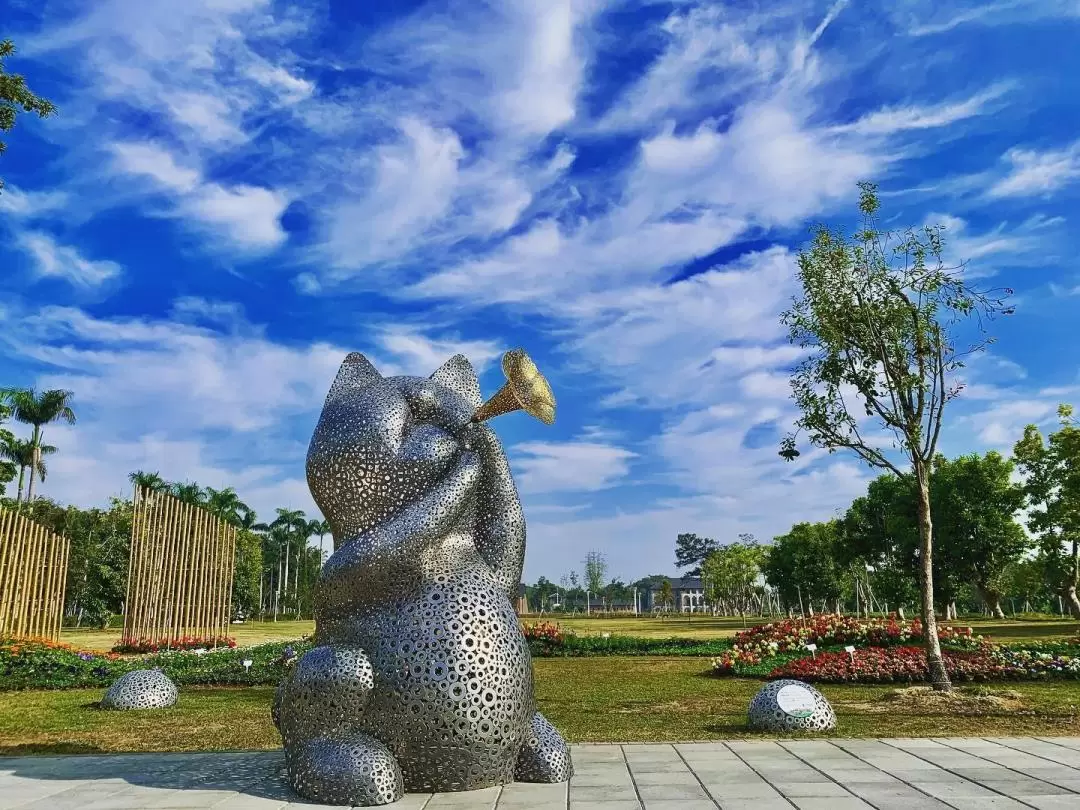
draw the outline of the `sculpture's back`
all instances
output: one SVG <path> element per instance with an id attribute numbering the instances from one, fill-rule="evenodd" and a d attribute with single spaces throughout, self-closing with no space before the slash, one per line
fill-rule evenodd
<path id="1" fill-rule="evenodd" d="M 526 531 L 517 494 L 500 444 L 490 429 L 472 419 L 482 402 L 475 374 L 463 356 L 453 358 L 429 378 L 384 378 L 359 354 L 350 354 L 328 396 L 307 457 L 309 487 L 333 530 L 335 553 L 325 565 L 316 592 L 316 648 L 305 655 L 278 692 L 274 713 L 284 740 L 291 781 L 301 794 L 321 801 L 379 805 L 399 798 L 404 789 L 426 792 L 464 790 L 513 781 L 564 781 L 572 772 L 566 744 L 534 707 L 531 660 L 511 602 L 519 585 Z"/>

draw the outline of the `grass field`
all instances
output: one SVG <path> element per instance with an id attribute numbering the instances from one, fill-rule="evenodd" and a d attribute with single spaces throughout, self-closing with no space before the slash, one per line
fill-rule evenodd
<path id="1" fill-rule="evenodd" d="M 574 659 L 541 659 L 534 662 L 539 707 L 570 741 L 669 741 L 760 736 L 745 731 L 746 708 L 761 681 L 717 678 L 708 674 L 708 660 L 679 658 Z M 273 687 L 227 688 L 184 688 L 176 708 L 151 713 L 102 711 L 95 707 L 102 690 L 0 693 L 0 754 L 271 749 L 281 744 L 269 716 Z M 898 707 L 884 698 L 895 690 L 889 686 L 826 685 L 821 688 L 837 711 L 841 736 L 935 736 L 1080 735 L 1080 682 L 1067 682 L 1007 685 L 1024 701 L 1019 709 L 995 709 L 966 714 L 940 709 Z"/>
<path id="2" fill-rule="evenodd" d="M 708 639 L 731 637 L 742 629 L 744 624 L 740 619 L 703 616 L 654 618 L 648 617 L 619 619 L 565 618 L 555 619 L 562 627 L 586 634 L 610 633 L 643 637 L 661 638 L 678 637 Z M 1062 638 L 1075 636 L 1080 629 L 1080 625 L 1074 620 L 967 620 L 955 622 L 958 626 L 973 626 L 975 632 L 1005 641 Z M 277 622 L 252 622 L 229 627 L 239 646 L 249 646 L 269 641 L 296 639 L 313 632 L 314 624 L 309 621 L 281 621 Z M 120 630 L 65 630 L 60 640 L 81 649 L 108 650 L 120 638 Z M 749 626 L 766 620 L 751 618 L 745 623 Z M 525 622 L 539 621 L 531 618 Z"/>

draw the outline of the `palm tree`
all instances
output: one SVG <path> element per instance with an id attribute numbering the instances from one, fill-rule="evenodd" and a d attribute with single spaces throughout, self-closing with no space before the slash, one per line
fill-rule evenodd
<path id="1" fill-rule="evenodd" d="M 161 477 L 157 472 L 146 472 L 141 470 L 137 470 L 129 474 L 128 479 L 136 488 L 140 487 L 151 491 L 158 492 L 166 491 L 169 485 Z"/>
<path id="2" fill-rule="evenodd" d="M 194 482 L 185 482 L 183 483 L 172 483 L 167 487 L 170 493 L 179 500 L 185 503 L 196 506 L 201 506 L 205 504 L 206 500 L 206 494 L 200 486 Z"/>
<path id="3" fill-rule="evenodd" d="M 16 439 L 0 447 L 0 457 L 10 461 L 17 465 L 19 470 L 17 497 L 16 502 L 21 502 L 23 493 L 25 474 L 28 469 L 36 471 L 40 481 L 44 482 L 47 472 L 42 456 L 49 455 L 56 452 L 57 448 L 50 445 L 41 445 L 36 448 L 37 456 L 35 464 L 35 448 L 30 440 Z M 33 479 L 33 471 L 30 478 Z"/>
<path id="4" fill-rule="evenodd" d="M 284 533 L 286 546 L 284 565 L 284 582 L 287 596 L 290 565 L 290 554 L 292 538 L 302 531 L 306 531 L 307 523 L 303 510 L 291 510 L 280 507 L 276 509 L 277 518 L 270 524 L 271 528 L 278 528 Z"/>
<path id="5" fill-rule="evenodd" d="M 33 389 L 6 389 L 5 397 L 10 404 L 11 411 L 16 420 L 32 426 L 31 444 L 33 448 L 31 470 L 40 470 L 39 465 L 43 440 L 43 425 L 62 420 L 74 425 L 76 418 L 70 404 L 74 395 L 71 391 L 56 389 L 37 392 Z M 26 501 L 33 501 L 34 477 L 30 475 Z"/>
<path id="6" fill-rule="evenodd" d="M 308 523 L 308 531 L 312 534 L 318 536 L 320 541 L 320 568 L 325 562 L 324 539 L 325 535 L 330 533 L 331 529 L 328 521 L 324 520 L 313 520 Z"/>
<path id="7" fill-rule="evenodd" d="M 229 523 L 240 527 L 242 514 L 251 514 L 253 520 L 254 516 L 249 507 L 240 500 L 235 490 L 231 487 L 220 490 L 207 487 L 206 492 L 207 499 L 206 504 L 208 511 Z"/>

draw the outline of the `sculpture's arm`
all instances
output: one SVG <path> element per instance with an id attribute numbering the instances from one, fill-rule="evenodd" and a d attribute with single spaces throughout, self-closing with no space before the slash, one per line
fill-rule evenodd
<path id="1" fill-rule="evenodd" d="M 329 591 L 349 591 L 361 587 L 363 579 L 380 566 L 379 558 L 396 557 L 413 557 L 451 531 L 459 521 L 480 479 L 483 464 L 476 453 L 465 449 L 450 472 L 428 493 L 403 508 L 386 521 L 370 528 L 354 538 L 348 538 L 327 561 L 320 576 L 321 583 Z"/>
<path id="2" fill-rule="evenodd" d="M 525 554 L 525 522 L 520 502 L 505 454 L 497 437 L 489 427 L 480 423 L 470 430 L 468 440 L 472 449 L 478 453 L 484 464 L 478 489 L 475 533 L 477 549 L 484 560 L 489 564 L 511 601 L 517 597 Z"/>

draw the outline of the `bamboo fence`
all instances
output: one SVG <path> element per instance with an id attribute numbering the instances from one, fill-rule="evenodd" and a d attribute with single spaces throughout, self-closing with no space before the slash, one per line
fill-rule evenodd
<path id="1" fill-rule="evenodd" d="M 236 528 L 199 507 L 185 503 L 170 495 L 138 486 L 135 492 L 130 556 L 122 644 L 132 644 L 146 642 L 166 645 L 173 640 L 184 637 L 203 639 L 212 647 L 227 637 L 231 612 L 231 596 L 235 565 Z"/>
<path id="2" fill-rule="evenodd" d="M 0 637 L 59 639 L 63 613 L 70 540 L 17 513 L 0 507 Z"/>

